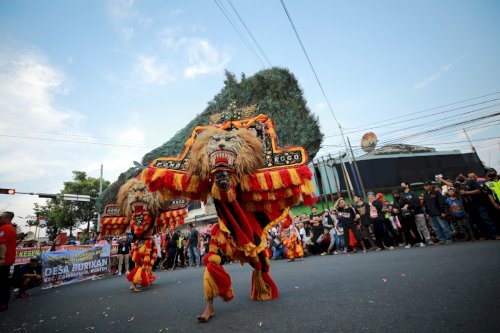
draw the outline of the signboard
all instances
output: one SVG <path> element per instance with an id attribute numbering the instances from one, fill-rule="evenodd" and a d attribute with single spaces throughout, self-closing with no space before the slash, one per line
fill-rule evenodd
<path id="1" fill-rule="evenodd" d="M 42 289 L 50 288 L 78 282 L 108 274 L 110 270 L 110 245 L 105 245 L 101 247 L 93 247 L 89 249 L 75 250 L 66 250 L 51 252 L 45 252 L 42 256 Z"/>
<path id="2" fill-rule="evenodd" d="M 16 259 L 14 265 L 20 265 L 25 264 L 30 262 L 30 258 L 37 256 L 42 256 L 45 252 L 49 251 L 50 247 L 46 246 L 44 247 L 36 247 L 20 248 L 16 248 Z M 61 251 L 68 250 L 66 251 L 79 250 L 85 250 L 92 249 L 93 245 L 65 245 L 56 247 L 56 251 Z M 111 246 L 111 256 L 117 256 L 118 248 L 118 244 L 114 242 Z"/>

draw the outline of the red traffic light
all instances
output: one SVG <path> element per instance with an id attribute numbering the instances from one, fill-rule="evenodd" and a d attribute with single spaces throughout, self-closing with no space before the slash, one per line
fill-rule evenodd
<path id="1" fill-rule="evenodd" d="M 0 194 L 4 194 L 13 195 L 16 193 L 15 189 L 5 189 L 1 188 L 0 190 Z"/>

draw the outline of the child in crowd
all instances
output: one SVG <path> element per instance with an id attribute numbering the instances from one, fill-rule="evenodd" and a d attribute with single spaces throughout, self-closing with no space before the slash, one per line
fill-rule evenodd
<path id="1" fill-rule="evenodd" d="M 453 218 L 456 222 L 460 230 L 460 232 L 464 234 L 466 240 L 473 240 L 473 232 L 461 201 L 457 194 L 457 190 L 453 187 L 449 187 L 448 190 L 448 196 L 445 201 L 446 208 L 448 212 Z"/>

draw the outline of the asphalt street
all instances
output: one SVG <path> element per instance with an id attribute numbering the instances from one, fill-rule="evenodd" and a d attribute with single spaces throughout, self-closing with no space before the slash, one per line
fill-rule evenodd
<path id="1" fill-rule="evenodd" d="M 202 284 L 203 268 L 186 269 L 157 273 L 155 285 L 140 293 L 133 293 L 128 290 L 129 285 L 123 276 L 114 276 L 95 281 L 89 281 L 47 290 L 31 290 L 32 296 L 26 299 L 11 299 L 9 310 L 0 314 L 0 332 L 189 332 L 193 331 L 220 332 L 499 332 L 500 304 L 500 240 L 427 247 L 345 255 L 309 257 L 302 261 L 290 263 L 283 260 L 271 262 L 271 274 L 280 290 L 279 299 L 266 302 L 254 302 L 249 299 L 251 272 L 250 266 L 235 264 L 225 266 L 232 278 L 235 299 L 228 303 L 215 300 L 216 316 L 208 323 L 197 323 L 196 316 L 202 312 L 204 306 Z"/>

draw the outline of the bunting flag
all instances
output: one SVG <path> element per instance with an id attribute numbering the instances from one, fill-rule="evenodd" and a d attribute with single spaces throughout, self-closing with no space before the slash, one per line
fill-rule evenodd
<path id="1" fill-rule="evenodd" d="M 113 235 L 120 235 L 126 232 L 130 222 L 128 218 L 124 216 L 121 216 L 121 214 L 119 206 L 115 204 L 110 204 L 105 207 L 104 212 L 104 216 L 100 221 L 101 227 L 100 236 Z"/>
<path id="2" fill-rule="evenodd" d="M 164 231 L 167 229 L 172 230 L 178 227 L 183 224 L 187 215 L 187 211 L 184 207 L 183 209 L 172 210 L 170 211 L 164 212 L 157 217 L 155 225 L 159 230 Z"/>

